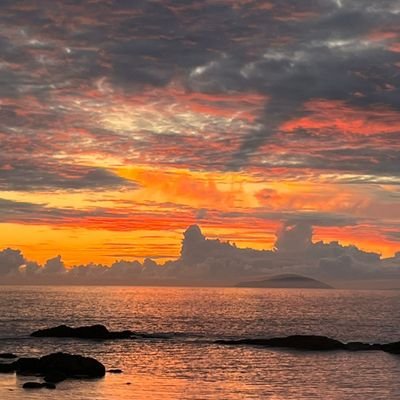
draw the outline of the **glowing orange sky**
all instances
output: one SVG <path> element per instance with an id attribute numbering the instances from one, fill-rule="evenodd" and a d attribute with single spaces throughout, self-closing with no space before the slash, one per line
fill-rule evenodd
<path id="1" fill-rule="evenodd" d="M 314 227 L 314 240 L 336 241 L 389 257 L 400 249 L 400 196 L 399 29 L 395 22 L 396 8 L 375 9 L 376 19 L 360 19 L 359 27 L 338 34 L 320 24 L 346 11 L 336 1 L 324 7 L 306 2 L 227 1 L 176 5 L 171 1 L 159 2 L 156 7 L 124 6 L 116 1 L 66 5 L 59 10 L 47 2 L 3 6 L 0 15 L 4 24 L 4 58 L 0 64 L 0 80 L 5 82 L 0 98 L 1 127 L 0 132 L 0 213 L 2 220 L 0 247 L 20 248 L 28 258 L 41 262 L 60 253 L 67 265 L 149 257 L 166 260 L 178 257 L 182 232 L 192 223 L 201 225 L 206 236 L 235 242 L 240 247 L 272 249 L 276 232 L 286 221 L 304 221 Z M 370 11 L 354 6 L 359 15 Z"/>

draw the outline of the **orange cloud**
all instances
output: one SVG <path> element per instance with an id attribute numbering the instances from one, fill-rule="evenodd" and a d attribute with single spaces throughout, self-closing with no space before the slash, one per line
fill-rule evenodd
<path id="1" fill-rule="evenodd" d="M 287 132 L 293 131 L 298 129 L 330 131 L 334 130 L 339 133 L 361 135 L 371 135 L 385 133 L 394 133 L 399 131 L 400 121 L 400 114 L 394 110 L 385 107 L 379 106 L 372 108 L 364 109 L 352 107 L 341 101 L 314 100 L 305 104 L 305 108 L 310 114 L 310 116 L 290 120 L 281 125 L 281 130 Z M 382 90 L 390 90 L 389 86 Z"/>

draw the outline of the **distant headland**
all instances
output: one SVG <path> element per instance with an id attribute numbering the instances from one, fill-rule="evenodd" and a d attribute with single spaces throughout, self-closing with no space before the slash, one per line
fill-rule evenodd
<path id="1" fill-rule="evenodd" d="M 237 283 L 236 287 L 263 288 L 301 288 L 324 289 L 332 289 L 333 287 L 325 283 L 315 279 L 300 275 L 292 274 L 284 274 L 280 275 L 276 275 L 266 279 L 253 281 L 248 281 Z"/>

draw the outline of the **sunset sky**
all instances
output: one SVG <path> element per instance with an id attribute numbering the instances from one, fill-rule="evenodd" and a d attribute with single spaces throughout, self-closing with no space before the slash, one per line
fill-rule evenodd
<path id="1" fill-rule="evenodd" d="M 41 262 L 60 254 L 67 266 L 92 262 L 109 264 L 118 259 L 142 259 L 148 256 L 162 262 L 179 256 L 182 233 L 190 224 L 199 224 L 207 237 L 235 242 L 238 247 L 273 249 L 277 232 L 283 224 L 305 223 L 313 228 L 313 240 L 334 241 L 390 257 L 400 250 L 400 4 L 394 0 L 284 0 L 268 1 L 246 0 L 36 0 L 1 0 L 0 8 L 0 248 L 19 248 L 27 258 Z"/>

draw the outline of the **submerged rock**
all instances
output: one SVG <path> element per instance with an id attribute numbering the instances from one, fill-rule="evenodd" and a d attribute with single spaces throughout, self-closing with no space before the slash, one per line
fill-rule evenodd
<path id="1" fill-rule="evenodd" d="M 120 331 L 114 332 L 110 331 L 103 325 L 97 324 L 97 325 L 77 327 L 77 328 L 70 327 L 66 325 L 62 325 L 55 327 L 38 330 L 30 334 L 30 336 L 37 337 L 47 337 L 70 338 L 95 339 L 103 340 L 110 339 L 127 339 L 135 336 L 135 333 L 129 330 Z"/>

